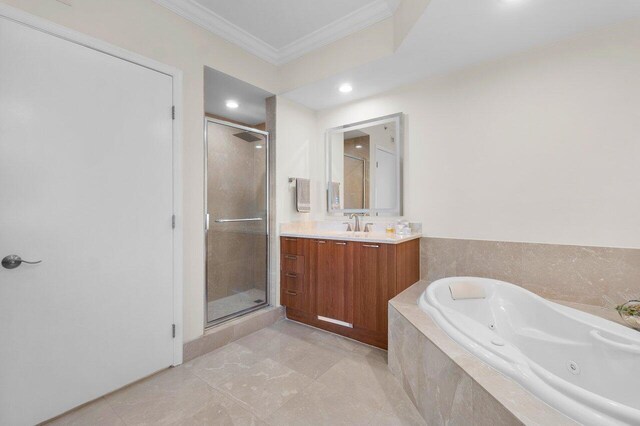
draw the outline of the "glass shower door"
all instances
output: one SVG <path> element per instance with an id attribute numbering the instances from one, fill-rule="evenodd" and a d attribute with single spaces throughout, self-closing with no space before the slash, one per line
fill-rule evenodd
<path id="1" fill-rule="evenodd" d="M 209 119 L 206 123 L 207 164 L 206 171 L 206 311 L 208 324 L 214 324 L 251 311 L 267 304 L 268 286 L 268 208 L 267 153 L 268 136 L 266 132 Z"/>

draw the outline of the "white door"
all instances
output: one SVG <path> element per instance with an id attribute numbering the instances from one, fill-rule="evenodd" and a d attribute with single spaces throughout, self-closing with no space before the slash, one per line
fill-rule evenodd
<path id="1" fill-rule="evenodd" d="M 173 363 L 173 342 L 171 328 L 173 320 L 172 177 L 172 77 L 45 33 L 0 17 L 0 258 L 14 254 L 41 264 L 24 264 L 14 269 L 0 268 L 0 425 L 25 425 L 40 422 L 168 366 Z"/>
<path id="2" fill-rule="evenodd" d="M 396 207 L 397 189 L 397 173 L 396 169 L 397 163 L 395 154 L 376 146 L 375 157 L 376 162 L 375 179 L 375 210 L 382 210 L 393 209 Z"/>

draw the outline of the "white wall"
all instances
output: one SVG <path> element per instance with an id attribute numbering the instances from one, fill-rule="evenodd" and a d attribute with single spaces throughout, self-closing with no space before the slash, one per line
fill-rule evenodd
<path id="1" fill-rule="evenodd" d="M 204 320 L 204 264 L 203 191 L 204 187 L 203 150 L 203 120 L 204 112 L 203 85 L 204 65 L 210 66 L 272 92 L 278 92 L 278 71 L 276 67 L 265 62 L 149 0 L 74 0 L 71 7 L 54 0 L 0 0 L 5 3 L 59 24 L 183 70 L 183 112 L 184 124 L 183 141 L 184 271 L 184 340 L 188 341 L 202 335 Z"/>
<path id="2" fill-rule="evenodd" d="M 315 156 L 317 144 L 316 112 L 294 102 L 281 97 L 277 97 L 276 108 L 276 175 L 277 223 L 308 221 L 321 216 L 323 212 L 320 206 L 312 203 L 311 213 L 298 213 L 294 207 L 295 187 L 287 181 L 289 177 L 298 178 L 310 178 L 315 172 L 314 167 L 318 166 Z M 319 190 L 319 182 L 311 181 L 311 196 L 316 196 Z"/>
<path id="3" fill-rule="evenodd" d="M 279 234 L 279 224 L 291 222 L 302 222 L 314 220 L 322 216 L 323 212 L 318 204 L 312 202 L 311 213 L 298 213 L 295 208 L 295 186 L 287 181 L 291 178 L 312 178 L 317 172 L 313 169 L 319 165 L 315 158 L 315 153 L 317 149 L 317 121 L 315 111 L 281 97 L 276 98 L 276 180 L 275 184 L 276 196 L 276 206 L 275 217 L 277 232 L 275 236 L 276 240 L 276 248 L 271 255 L 271 282 L 277 284 L 271 293 L 275 295 L 275 302 L 279 304 L 280 253 Z M 315 196 L 319 190 L 320 182 L 315 178 L 311 183 L 311 197 Z"/>
<path id="4" fill-rule="evenodd" d="M 586 35 L 451 75 L 426 81 L 345 106 L 318 113 L 318 140 L 321 148 L 323 129 L 399 112 L 406 113 L 405 172 L 405 214 L 409 219 L 423 222 L 425 234 L 442 237 L 640 248 L 640 20 L 634 22 Z M 314 161 L 323 162 L 325 157 L 317 155 Z"/>

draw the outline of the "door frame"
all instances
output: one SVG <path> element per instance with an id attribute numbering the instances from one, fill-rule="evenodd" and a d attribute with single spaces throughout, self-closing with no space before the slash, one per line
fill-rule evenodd
<path id="1" fill-rule="evenodd" d="M 374 162 L 376 166 L 371 168 L 373 175 L 371 181 L 373 182 L 373 186 L 376 190 L 371 198 L 372 200 L 372 205 L 371 209 L 374 211 L 387 210 L 385 209 L 376 209 L 377 201 L 377 192 L 378 184 L 377 186 L 378 170 L 378 151 L 382 151 L 395 157 L 397 153 L 385 147 L 376 144 L 374 155 Z M 397 160 L 396 163 L 396 169 L 397 167 Z M 397 175 L 397 169 L 396 171 L 396 177 Z"/>
<path id="2" fill-rule="evenodd" d="M 38 17 L 16 8 L 0 3 L 0 18 L 5 18 L 39 31 L 149 69 L 166 75 L 172 78 L 172 94 L 175 114 L 172 128 L 173 150 L 173 213 L 175 217 L 175 226 L 173 233 L 173 320 L 175 327 L 175 336 L 173 344 L 173 366 L 181 364 L 183 360 L 183 219 L 182 192 L 182 139 L 183 119 L 182 90 L 183 72 L 178 69 L 68 28 Z M 166 112 L 171 115 L 171 110 Z"/>
<path id="3" fill-rule="evenodd" d="M 226 322 L 271 305 L 271 282 L 270 277 L 271 267 L 270 263 L 271 257 L 271 248 L 270 244 L 271 238 L 269 225 L 270 223 L 270 166 L 269 159 L 270 139 L 269 132 L 223 120 L 205 116 L 204 121 L 204 191 L 203 196 L 204 206 L 203 241 L 204 253 L 203 257 L 204 265 L 204 320 L 203 322 L 205 331 L 222 323 Z M 208 124 L 210 123 L 227 126 L 237 129 L 265 135 L 266 177 L 265 199 L 266 211 L 266 280 L 265 303 L 244 309 L 216 320 L 209 322 L 208 317 L 208 259 L 207 243 L 209 227 L 208 216 Z"/>

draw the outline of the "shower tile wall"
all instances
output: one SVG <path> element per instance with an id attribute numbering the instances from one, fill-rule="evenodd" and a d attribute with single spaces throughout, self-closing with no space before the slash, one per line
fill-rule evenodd
<path id="1" fill-rule="evenodd" d="M 264 291 L 266 287 L 266 249 L 265 222 L 249 222 L 217 224 L 215 220 L 221 218 L 265 217 L 265 149 L 255 149 L 256 143 L 246 142 L 232 135 L 241 132 L 237 129 L 218 125 L 208 125 L 208 170 L 207 195 L 210 224 L 207 241 L 207 292 L 208 302 L 256 288 Z"/>
<path id="2" fill-rule="evenodd" d="M 605 308 L 611 310 L 617 305 L 631 299 L 640 299 L 640 249 L 629 249 L 491 241 L 465 240 L 438 238 L 421 238 L 421 278 L 431 282 L 441 278 L 453 276 L 477 276 L 498 279 L 519 285 L 545 298 Z"/>

